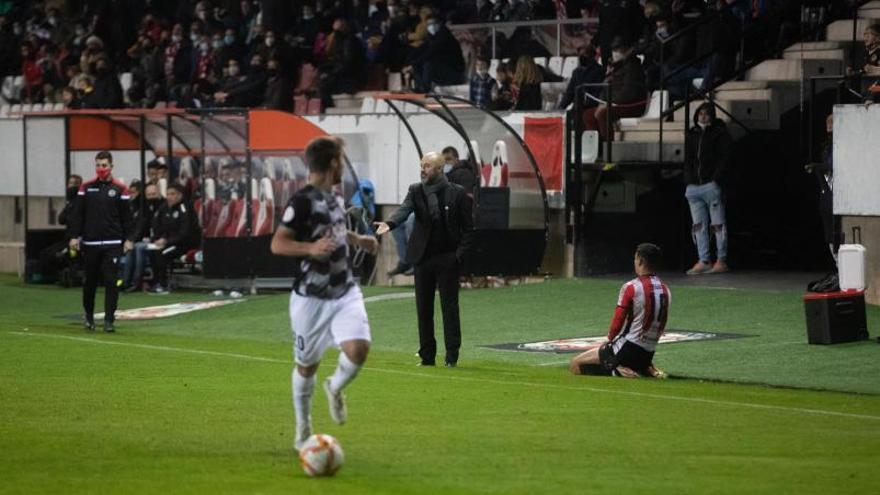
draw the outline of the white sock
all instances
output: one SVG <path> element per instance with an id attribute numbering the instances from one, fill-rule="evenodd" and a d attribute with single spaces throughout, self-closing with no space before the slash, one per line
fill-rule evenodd
<path id="1" fill-rule="evenodd" d="M 344 352 L 339 353 L 338 365 L 330 379 L 330 388 L 334 393 L 338 393 L 349 383 L 355 378 L 362 366 L 354 363 L 350 360 Z"/>
<path id="2" fill-rule="evenodd" d="M 303 428 L 311 428 L 311 401 L 315 386 L 316 380 L 315 374 L 309 377 L 302 376 L 295 367 L 292 373 L 293 401 L 296 419 L 297 433 Z"/>

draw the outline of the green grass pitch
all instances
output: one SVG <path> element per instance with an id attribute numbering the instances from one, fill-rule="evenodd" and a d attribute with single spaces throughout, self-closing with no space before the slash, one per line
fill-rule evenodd
<path id="1" fill-rule="evenodd" d="M 660 345 L 656 362 L 679 380 L 654 381 L 570 376 L 564 366 L 569 355 L 497 351 L 483 345 L 604 334 L 621 281 L 575 280 L 461 293 L 464 345 L 459 369 L 417 369 L 414 300 L 406 298 L 367 303 L 374 340 L 367 366 L 348 389 L 349 423 L 341 427 L 331 424 L 322 391 L 314 399 L 315 430 L 337 436 L 346 451 L 346 464 L 333 479 L 309 479 L 302 472 L 292 449 L 293 417 L 290 394 L 291 347 L 286 294 L 259 295 L 239 304 L 153 321 L 119 322 L 117 335 L 87 334 L 65 316 L 80 313 L 80 291 L 21 285 L 9 276 L 0 278 L 0 493 L 235 493 L 334 494 L 793 493 L 876 493 L 880 480 L 880 347 L 873 341 L 827 347 L 806 345 L 801 296 L 796 292 L 734 291 L 674 286 L 670 328 L 746 334 L 747 338 Z M 161 298 L 135 294 L 121 298 L 123 309 L 211 297 L 181 293 Z M 874 337 L 880 330 L 880 308 L 869 307 L 869 329 Z M 336 362 L 331 351 L 318 374 L 326 376 Z M 365 289 L 367 296 L 408 289 Z"/>

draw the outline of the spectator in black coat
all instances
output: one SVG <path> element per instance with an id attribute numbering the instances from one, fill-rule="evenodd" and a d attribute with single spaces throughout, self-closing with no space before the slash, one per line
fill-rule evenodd
<path id="1" fill-rule="evenodd" d="M 629 43 L 635 42 L 643 30 L 645 20 L 642 8 L 637 0 L 601 0 L 599 8 L 599 29 L 595 37 L 601 50 L 603 65 L 608 66 L 611 58 L 614 39 L 619 38 Z"/>
<path id="2" fill-rule="evenodd" d="M 271 58 L 267 64 L 267 80 L 266 89 L 262 106 L 265 107 L 280 110 L 289 111 L 293 111 L 293 83 L 286 70 L 284 70 L 284 64 L 277 58 Z"/>
<path id="3" fill-rule="evenodd" d="M 574 100 L 576 91 L 578 87 L 584 84 L 592 84 L 601 83 L 605 76 L 605 68 L 600 65 L 596 60 L 596 48 L 589 44 L 582 47 L 579 51 L 579 65 L 574 71 L 564 94 L 559 105 L 560 110 L 566 109 Z M 602 89 L 598 87 L 593 87 L 586 90 L 589 94 L 597 97 L 601 97 Z M 593 99 L 588 98 L 584 103 L 584 108 L 591 108 L 597 106 L 598 103 Z"/>
<path id="4" fill-rule="evenodd" d="M 153 218 L 152 233 L 152 243 L 155 249 L 151 251 L 151 263 L 153 267 L 154 281 L 153 293 L 167 293 L 168 266 L 171 262 L 199 244 L 200 240 L 200 235 L 197 218 L 192 208 L 184 202 L 184 186 L 175 183 L 168 186 L 166 202 Z"/>
<path id="5" fill-rule="evenodd" d="M 247 75 L 243 76 L 238 75 L 238 70 L 234 69 L 239 64 L 234 60 L 230 60 L 228 70 L 229 76 L 221 85 L 221 89 L 214 94 L 214 101 L 221 106 L 238 107 L 244 107 L 259 106 L 262 102 L 265 95 L 267 75 L 263 65 L 262 58 L 259 54 L 254 54 L 251 59 L 251 64 Z"/>
<path id="6" fill-rule="evenodd" d="M 410 61 L 416 82 L 416 90 L 426 92 L 431 91 L 434 85 L 449 85 L 462 84 L 465 79 L 465 64 L 460 45 L 446 26 L 433 14 L 426 17 L 428 34 L 425 41 L 414 53 Z"/>
<path id="7" fill-rule="evenodd" d="M 633 117 L 638 117 L 644 114 L 647 101 L 647 91 L 644 72 L 641 63 L 634 53 L 632 44 L 622 39 L 617 39 L 613 45 L 612 60 L 605 82 L 610 83 L 612 105 L 609 111 L 608 103 L 603 103 L 594 108 L 585 110 L 584 116 L 585 130 L 598 130 L 601 137 L 606 140 L 610 132 L 607 115 L 610 110 L 612 122 L 620 118 Z"/>
<path id="8" fill-rule="evenodd" d="M 323 108 L 333 107 L 332 95 L 344 93 L 354 94 L 363 83 L 366 75 L 365 60 L 365 48 L 356 37 L 351 34 L 349 26 L 346 20 L 338 17 L 333 23 L 333 33 L 328 37 L 326 62 L 319 68 L 320 76 L 319 86 Z"/>
<path id="9" fill-rule="evenodd" d="M 476 178 L 472 163 L 468 160 L 463 161 L 459 160 L 459 154 L 455 147 L 450 146 L 443 149 L 442 153 L 445 161 L 444 169 L 443 170 L 449 182 L 460 185 L 464 189 L 467 194 L 473 196 L 473 191 L 476 184 Z"/>

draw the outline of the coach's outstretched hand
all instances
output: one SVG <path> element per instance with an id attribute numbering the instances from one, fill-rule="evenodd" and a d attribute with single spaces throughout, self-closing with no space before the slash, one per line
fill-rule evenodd
<path id="1" fill-rule="evenodd" d="M 391 230 L 388 224 L 384 222 L 374 222 L 374 226 L 376 229 L 376 233 L 380 236 L 385 234 Z"/>

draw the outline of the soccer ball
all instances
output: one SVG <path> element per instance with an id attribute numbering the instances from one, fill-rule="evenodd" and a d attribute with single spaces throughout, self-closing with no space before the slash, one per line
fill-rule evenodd
<path id="1" fill-rule="evenodd" d="M 344 453 L 340 444 L 334 437 L 326 434 L 314 434 L 308 438 L 299 452 L 299 456 L 302 468 L 306 474 L 313 477 L 334 475 L 344 463 Z"/>

